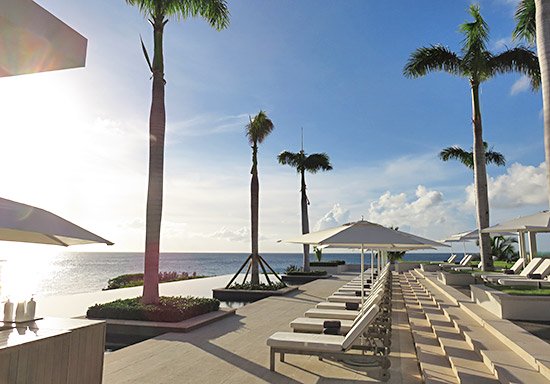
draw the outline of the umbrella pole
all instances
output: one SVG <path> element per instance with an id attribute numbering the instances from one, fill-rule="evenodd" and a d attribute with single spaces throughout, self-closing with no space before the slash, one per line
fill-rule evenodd
<path id="1" fill-rule="evenodd" d="M 371 273 L 371 284 L 375 283 L 374 282 L 374 252 L 375 251 L 371 250 L 371 265 L 370 263 L 371 269 L 370 267 Z"/>
<path id="2" fill-rule="evenodd" d="M 364 292 L 365 288 L 364 281 L 364 247 L 362 243 L 361 246 L 361 304 L 363 307 L 364 301 Z"/>

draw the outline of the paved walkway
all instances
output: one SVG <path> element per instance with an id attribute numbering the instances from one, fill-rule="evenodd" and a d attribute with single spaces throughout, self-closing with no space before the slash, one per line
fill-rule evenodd
<path id="1" fill-rule="evenodd" d="M 269 350 L 266 344 L 267 338 L 276 331 L 289 330 L 290 321 L 303 315 L 306 310 L 323 300 L 348 280 L 352 276 L 340 276 L 325 280 L 318 280 L 302 286 L 299 291 L 289 296 L 268 298 L 238 309 L 236 315 L 186 334 L 169 333 L 105 355 L 104 383 L 152 383 L 156 384 L 169 383 L 329 383 L 335 384 L 365 382 L 377 382 L 378 369 L 373 369 L 365 374 L 328 361 L 319 361 L 316 357 L 288 355 L 285 363 L 277 362 L 277 373 L 269 371 Z M 421 383 L 420 374 L 400 288 L 397 283 L 394 293 L 392 352 L 390 356 L 392 362 L 390 383 Z"/>

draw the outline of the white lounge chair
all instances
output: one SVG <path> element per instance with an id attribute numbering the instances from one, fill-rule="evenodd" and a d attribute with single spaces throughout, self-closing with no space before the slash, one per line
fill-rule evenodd
<path id="1" fill-rule="evenodd" d="M 533 273 L 535 269 L 539 266 L 543 259 L 541 258 L 533 258 L 518 275 L 519 276 L 527 277 L 531 273 Z M 496 284 L 498 283 L 498 280 L 512 276 L 513 275 L 502 274 L 498 274 L 489 274 L 481 275 L 481 278 L 488 282 Z"/>
<path id="2" fill-rule="evenodd" d="M 532 273 L 526 276 L 515 275 L 511 275 L 504 278 L 498 279 L 498 283 L 502 285 L 522 285 L 522 283 L 527 283 L 528 286 L 531 281 L 538 282 L 550 275 L 550 258 L 545 258 L 539 265 Z M 540 278 L 534 279 L 529 276 L 536 275 Z"/>
<path id="3" fill-rule="evenodd" d="M 360 337 L 379 313 L 379 306 L 373 305 L 350 330 L 346 336 L 304 333 L 284 332 L 277 332 L 268 338 L 267 344 L 270 348 L 270 370 L 275 372 L 275 359 L 276 353 L 280 353 L 280 361 L 283 362 L 286 354 L 293 354 L 314 356 L 318 356 L 319 358 L 339 362 L 345 365 L 354 367 L 354 369 L 371 367 L 375 364 L 379 365 L 382 369 L 381 379 L 385 381 L 389 380 L 389 374 L 388 369 L 391 364 L 389 359 L 387 353 L 375 354 L 379 352 L 377 347 L 372 355 L 368 355 L 350 352 L 353 347 L 369 351 L 367 348 L 361 348 Z"/>
<path id="4" fill-rule="evenodd" d="M 376 305 L 380 306 L 380 304 L 383 298 L 383 292 L 379 292 L 378 294 L 369 297 L 365 302 L 364 306 L 365 310 L 360 310 L 355 318 L 351 318 L 347 316 L 341 316 L 345 312 L 352 312 L 348 310 L 335 310 L 329 311 L 325 309 L 326 313 L 330 315 L 337 314 L 334 316 L 327 317 L 317 316 L 309 316 L 297 318 L 290 323 L 290 326 L 294 332 L 305 332 L 322 333 L 324 328 L 324 321 L 340 321 L 340 334 L 345 335 L 351 328 L 371 306 Z M 323 312 L 318 311 L 318 314 Z"/>

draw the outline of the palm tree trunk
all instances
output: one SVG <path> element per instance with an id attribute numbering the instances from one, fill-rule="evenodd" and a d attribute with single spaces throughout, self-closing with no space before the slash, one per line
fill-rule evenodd
<path id="1" fill-rule="evenodd" d="M 252 253 L 251 280 L 251 284 L 259 284 L 259 273 L 258 264 L 259 260 L 258 240 L 259 218 L 259 184 L 257 168 L 257 145 L 255 142 L 253 146 L 253 159 L 251 186 L 251 249 Z"/>
<path id="2" fill-rule="evenodd" d="M 550 2 L 547 0 L 535 0 L 536 18 L 536 38 L 537 50 L 541 74 L 541 82 L 543 101 L 544 127 L 544 140 L 546 167 L 548 194 L 548 198 L 550 203 L 550 75 L 549 71 L 550 69 L 548 59 L 550 55 Z"/>
<path id="3" fill-rule="evenodd" d="M 474 183 L 476 198 L 476 215 L 479 233 L 480 252 L 483 271 L 492 269 L 492 264 L 490 238 L 488 234 L 482 234 L 481 230 L 489 226 L 489 209 L 486 168 L 485 153 L 483 142 L 482 122 L 479 99 L 479 83 L 471 81 L 472 96 L 473 130 Z"/>
<path id="4" fill-rule="evenodd" d="M 162 19 L 154 21 L 154 47 L 153 70 L 152 100 L 150 112 L 150 134 L 149 173 L 146 215 L 146 229 L 143 294 L 142 301 L 147 304 L 158 303 L 159 299 L 159 280 L 158 276 L 159 270 L 160 235 L 162 215 L 163 185 L 164 146 L 165 130 L 165 90 L 163 56 L 163 32 L 164 24 Z"/>
<path id="5" fill-rule="evenodd" d="M 301 169 L 301 205 L 302 227 L 302 233 L 304 234 L 309 233 L 308 203 L 306 191 L 305 175 L 305 171 Z M 306 273 L 310 271 L 309 256 L 309 245 L 304 243 L 303 248 L 303 269 Z"/>

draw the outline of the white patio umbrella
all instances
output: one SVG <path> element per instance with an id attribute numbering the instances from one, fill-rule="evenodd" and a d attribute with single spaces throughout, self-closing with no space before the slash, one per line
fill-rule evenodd
<path id="1" fill-rule="evenodd" d="M 303 244 L 318 245 L 329 245 L 332 247 L 351 248 L 355 247 L 361 249 L 361 286 L 364 286 L 364 249 L 373 250 L 404 249 L 421 249 L 435 247 L 448 247 L 447 245 L 401 231 L 385 227 L 379 224 L 362 220 L 356 222 L 348 223 L 338 227 L 328 229 L 321 231 L 309 233 L 296 238 L 286 240 L 286 242 Z M 373 256 L 371 256 L 371 277 L 373 273 Z M 362 291 L 362 302 L 364 299 L 363 288 Z"/>
<path id="2" fill-rule="evenodd" d="M 108 245 L 113 245 L 113 243 L 66 220 L 48 211 L 35 207 L 6 199 L 0 198 L 0 240 L 7 241 L 48 244 L 64 246 L 94 243 L 104 243 Z"/>
<path id="3" fill-rule="evenodd" d="M 528 232 L 529 242 L 529 249 L 531 259 L 537 253 L 536 242 L 536 233 L 543 232 L 550 232 L 550 211 L 545 210 L 535 214 L 525 216 L 521 216 L 504 222 L 484 229 L 482 231 L 483 233 L 516 232 L 519 234 L 519 245 L 521 257 L 525 258 L 525 251 L 524 234 Z"/>
<path id="4" fill-rule="evenodd" d="M 87 40 L 81 35 L 33 1 L 25 0 L 0 0 L 0 47 L 4 48 L 0 57 L 0 77 L 72 68 L 84 67 L 86 58 Z"/>

